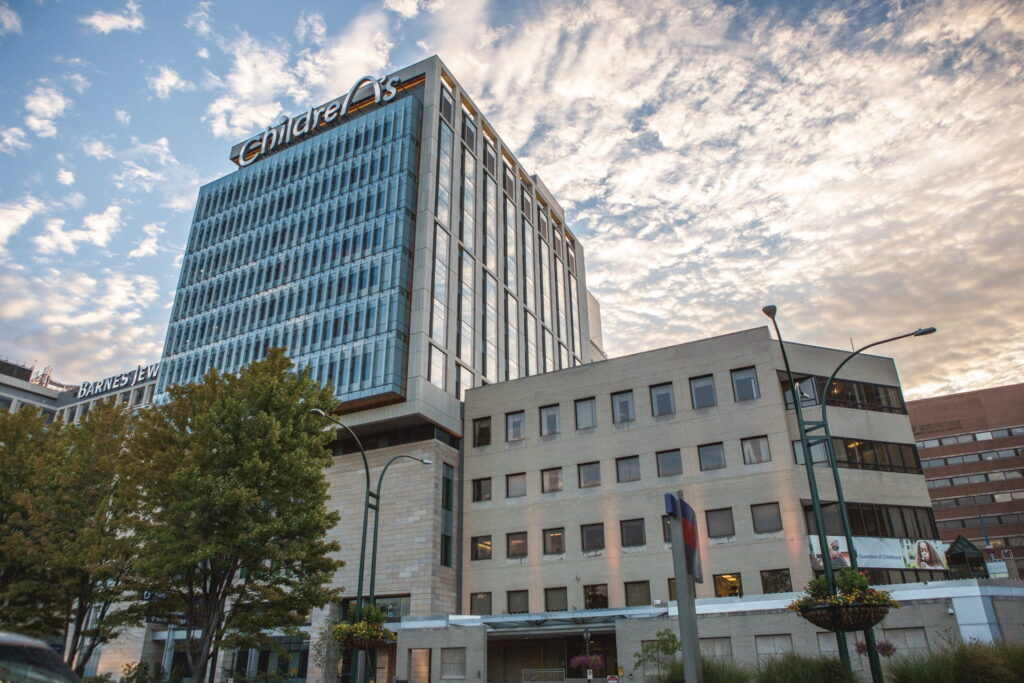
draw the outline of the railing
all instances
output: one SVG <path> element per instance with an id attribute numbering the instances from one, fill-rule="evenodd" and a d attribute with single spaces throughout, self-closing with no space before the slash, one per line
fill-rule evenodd
<path id="1" fill-rule="evenodd" d="M 565 673 L 564 669 L 522 669 L 522 683 L 564 683 L 565 679 Z"/>

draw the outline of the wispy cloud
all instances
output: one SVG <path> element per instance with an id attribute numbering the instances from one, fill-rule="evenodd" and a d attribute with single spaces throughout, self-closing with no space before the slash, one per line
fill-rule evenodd
<path id="1" fill-rule="evenodd" d="M 132 117 L 127 111 L 120 109 L 114 111 L 116 120 L 120 123 L 126 125 L 130 123 Z"/>
<path id="2" fill-rule="evenodd" d="M 24 104 L 25 109 L 28 113 L 25 118 L 25 125 L 39 137 L 52 137 L 56 135 L 57 131 L 55 120 L 63 115 L 71 105 L 71 100 L 46 81 L 35 87 L 30 94 L 26 96 Z"/>
<path id="3" fill-rule="evenodd" d="M 173 91 L 187 91 L 195 89 L 195 85 L 187 80 L 181 78 L 177 72 L 169 67 L 165 66 L 160 66 L 156 75 L 145 78 L 149 87 L 156 95 L 159 99 L 168 99 Z"/>
<path id="4" fill-rule="evenodd" d="M 98 33 L 105 34 L 121 30 L 133 32 L 141 31 L 145 26 L 145 21 L 140 11 L 139 4 L 130 0 L 122 13 L 98 11 L 88 16 L 80 18 L 80 22 Z"/>
<path id="5" fill-rule="evenodd" d="M 36 215 L 42 212 L 45 208 L 43 202 L 31 195 L 26 195 L 19 199 L 5 203 L 0 203 L 0 259 L 6 255 L 5 246 L 8 240 Z"/>
<path id="6" fill-rule="evenodd" d="M 96 140 L 92 140 L 82 144 L 82 151 L 88 156 L 98 160 L 110 158 L 114 157 L 114 149 L 102 141 Z"/>
<path id="7" fill-rule="evenodd" d="M 297 40 L 301 43 L 310 43 L 315 45 L 319 45 L 323 43 L 326 35 L 327 28 L 324 18 L 320 13 L 303 11 L 298 18 L 295 29 L 295 35 Z"/>
<path id="8" fill-rule="evenodd" d="M 75 177 L 73 172 L 67 169 L 59 169 L 56 176 L 58 182 L 66 186 L 72 185 L 75 181 Z"/>
<path id="9" fill-rule="evenodd" d="M 48 221 L 44 233 L 32 238 L 41 254 L 50 254 L 60 251 L 71 254 L 77 253 L 79 241 L 105 247 L 112 237 L 123 226 L 122 211 L 120 206 L 111 203 L 103 212 L 87 215 L 82 219 L 82 228 L 66 230 L 64 219 L 55 218 Z"/>
<path id="10" fill-rule="evenodd" d="M 139 242 L 135 248 L 128 254 L 129 258 L 140 258 L 155 255 L 159 250 L 158 238 L 164 231 L 161 223 L 150 223 L 142 227 L 143 232 L 146 236 L 143 240 Z"/>
<path id="11" fill-rule="evenodd" d="M 8 127 L 6 128 L 0 128 L 0 152 L 13 155 L 18 151 L 28 149 L 31 147 L 24 130 L 18 127 Z"/>
<path id="12" fill-rule="evenodd" d="M 22 27 L 20 15 L 11 8 L 6 1 L 0 4 L 0 35 L 11 33 L 16 33 L 20 34 L 22 31 Z"/>

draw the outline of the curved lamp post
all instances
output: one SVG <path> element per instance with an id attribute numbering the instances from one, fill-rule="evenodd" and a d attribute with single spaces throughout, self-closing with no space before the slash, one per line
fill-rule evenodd
<path id="1" fill-rule="evenodd" d="M 771 318 L 778 337 L 791 387 L 812 494 L 812 502 L 815 506 L 815 515 L 824 568 L 828 549 L 821 519 L 820 500 L 816 499 L 816 484 L 811 459 L 811 447 L 824 442 L 828 464 L 832 471 L 840 517 L 852 568 L 858 570 L 857 556 L 845 503 L 838 466 L 827 418 L 827 404 L 829 394 L 838 373 L 849 361 L 869 348 L 904 338 L 930 335 L 937 331 L 935 327 L 928 327 L 868 344 L 848 354 L 833 371 L 826 382 L 820 399 L 821 417 L 819 421 L 803 421 L 799 398 L 786 356 L 785 349 L 775 318 L 777 307 L 771 304 L 762 309 L 766 316 Z M 865 629 L 865 640 L 873 681 L 880 683 L 884 680 L 873 629 Z M 847 661 L 849 656 L 844 632 L 836 632 L 841 658 Z M 831 560 L 825 573 L 831 595 L 836 593 L 831 575 Z M 809 433 L 820 430 L 821 436 L 811 439 Z"/>

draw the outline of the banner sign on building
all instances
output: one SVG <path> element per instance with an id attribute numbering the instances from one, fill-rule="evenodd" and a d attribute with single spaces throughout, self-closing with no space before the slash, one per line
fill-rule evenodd
<path id="1" fill-rule="evenodd" d="M 945 553 L 950 544 L 935 539 L 906 539 L 867 537 L 853 537 L 859 568 L 870 568 L 944 570 L 948 569 Z M 829 552 L 832 568 L 851 567 L 849 552 L 845 537 L 841 536 L 828 536 Z M 823 568 L 819 541 L 816 535 L 809 538 L 811 550 L 811 564 L 816 571 Z"/>
<path id="2" fill-rule="evenodd" d="M 157 378 L 159 370 L 159 363 L 149 365 L 140 365 L 134 370 L 112 376 L 100 381 L 83 383 L 78 389 L 77 398 L 83 398 L 132 387 L 139 383 Z"/>

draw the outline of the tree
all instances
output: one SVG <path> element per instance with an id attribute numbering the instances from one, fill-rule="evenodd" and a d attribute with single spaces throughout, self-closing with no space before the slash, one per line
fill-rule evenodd
<path id="1" fill-rule="evenodd" d="M 325 537 L 338 520 L 338 515 L 327 511 L 327 486 L 323 472 L 332 459 L 327 446 L 333 437 L 308 410 L 333 403 L 333 394 L 310 379 L 307 371 L 296 375 L 281 350 L 272 348 L 265 360 L 250 365 L 234 376 L 211 370 L 200 383 L 170 388 L 170 401 L 141 415 L 137 431 L 133 481 L 142 499 L 133 529 L 143 548 L 139 571 L 141 586 L 153 594 L 145 612 L 179 625 L 186 632 L 185 653 L 192 680 L 212 679 L 218 649 L 260 645 L 271 628 L 294 634 L 313 608 L 322 606 L 337 596 L 327 585 L 341 562 L 328 556 L 340 547 Z"/>
<path id="2" fill-rule="evenodd" d="M 21 562 L 18 580 L 7 593 L 15 605 L 7 616 L 20 631 L 45 637 L 63 633 L 65 662 L 80 675 L 97 647 L 113 639 L 132 622 L 136 595 L 129 589 L 128 578 L 139 547 L 125 525 L 137 504 L 132 491 L 123 486 L 123 470 L 130 457 L 131 412 L 110 400 L 98 403 L 79 425 L 56 423 L 44 427 L 40 418 L 21 416 L 5 424 L 14 428 L 10 444 L 14 461 L 28 469 L 11 501 L 17 508 L 2 536 L 4 547 Z"/>

